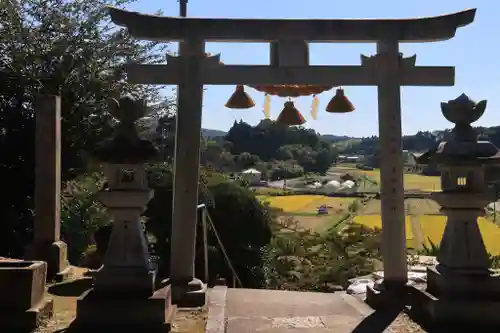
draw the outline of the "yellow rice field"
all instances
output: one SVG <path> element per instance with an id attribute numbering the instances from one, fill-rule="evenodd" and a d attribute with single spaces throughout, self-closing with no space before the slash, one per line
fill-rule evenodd
<path id="1" fill-rule="evenodd" d="M 426 176 L 418 174 L 404 174 L 404 186 L 405 190 L 419 190 L 431 192 L 432 191 L 439 191 L 441 188 L 440 181 L 440 177 L 436 176 Z M 374 170 L 358 170 L 368 176 L 374 180 L 380 183 L 380 172 L 379 168 Z"/>
<path id="2" fill-rule="evenodd" d="M 268 202 L 271 207 L 282 209 L 286 216 L 293 216 L 301 228 L 313 230 L 317 232 L 323 232 L 327 230 L 342 216 L 341 214 L 346 211 L 351 203 L 356 200 L 353 198 L 346 198 L 330 197 L 319 195 L 299 195 L 277 196 L 261 195 L 256 197 L 263 202 Z M 329 214 L 321 215 L 317 215 L 318 209 L 321 205 L 326 205 L 329 209 Z"/>
<path id="3" fill-rule="evenodd" d="M 420 228 L 423 238 L 423 242 L 427 245 L 429 245 L 429 240 L 435 244 L 439 244 L 441 240 L 446 224 L 446 217 L 437 215 L 424 215 L 417 217 L 418 225 L 413 227 Z M 500 228 L 492 222 L 482 217 L 478 219 L 478 224 L 486 247 L 488 252 L 493 255 L 500 255 Z M 380 215 L 359 215 L 354 218 L 354 222 L 364 225 L 371 228 L 381 228 L 381 219 Z M 407 244 L 407 247 L 414 249 L 416 240 L 414 236 L 411 221 L 411 219 L 408 215 L 405 220 Z"/>
<path id="4" fill-rule="evenodd" d="M 478 225 L 488 252 L 494 255 L 500 255 L 500 228 L 492 222 L 482 217 L 478 218 Z M 421 229 L 426 238 L 426 243 L 428 237 L 435 245 L 440 243 L 446 224 L 446 216 L 421 216 L 419 219 Z"/>
<path id="5" fill-rule="evenodd" d="M 361 224 L 365 226 L 374 229 L 376 228 L 381 229 L 381 215 L 359 215 L 354 218 L 353 223 Z M 414 248 L 415 246 L 414 236 L 412 230 L 411 224 L 411 220 L 408 215 L 405 220 L 406 236 L 407 248 Z"/>
<path id="6" fill-rule="evenodd" d="M 270 206 L 281 209 L 287 213 L 315 213 L 321 205 L 326 205 L 335 211 L 344 210 L 348 208 L 348 206 L 356 199 L 350 198 L 344 198 L 330 197 L 319 195 L 290 195 L 288 196 L 256 196 L 262 201 L 269 202 Z"/>
<path id="7" fill-rule="evenodd" d="M 430 199 L 416 198 L 405 199 L 405 210 L 407 215 L 441 215 L 440 209 L 441 207 L 434 201 Z M 364 206 L 360 215 L 381 215 L 381 201 L 378 199 L 374 199 L 367 202 Z"/>

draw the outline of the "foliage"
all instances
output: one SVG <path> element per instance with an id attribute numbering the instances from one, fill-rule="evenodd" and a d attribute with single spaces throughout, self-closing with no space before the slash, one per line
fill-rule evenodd
<path id="1" fill-rule="evenodd" d="M 61 196 L 61 230 L 62 238 L 68 245 L 68 260 L 76 265 L 80 262 L 81 256 L 90 244 L 94 242 L 93 235 L 99 228 L 110 223 L 110 220 L 106 210 L 98 200 L 96 196 L 97 192 L 101 189 L 105 182 L 104 177 L 98 172 L 86 175 L 67 182 Z"/>
<path id="2" fill-rule="evenodd" d="M 490 264 L 490 268 L 498 270 L 499 268 L 500 270 L 500 255 L 489 255 Z"/>
<path id="3" fill-rule="evenodd" d="M 337 152 L 330 143 L 322 140 L 318 134 L 313 131 L 299 127 L 286 127 L 269 120 L 264 120 L 255 127 L 243 122 L 235 122 L 224 138 L 210 138 L 202 140 L 201 161 L 202 165 L 214 168 L 222 172 L 238 172 L 245 169 L 254 168 L 260 171 L 264 180 L 274 180 L 300 177 L 306 172 L 324 174 L 331 165 L 337 158 Z"/>
<path id="4" fill-rule="evenodd" d="M 0 230 L 0 255 L 20 257 L 26 244 L 31 240 L 34 206 L 33 200 L 35 163 L 34 158 L 35 111 L 34 102 L 37 94 L 59 94 L 62 98 L 62 175 L 64 182 L 84 172 L 89 165 L 88 155 L 97 144 L 111 133 L 111 119 L 106 111 L 108 98 L 128 93 L 146 98 L 151 103 L 160 100 L 159 87 L 126 84 L 121 65 L 131 60 L 146 63 L 153 63 L 163 60 L 166 47 L 153 42 L 141 43 L 133 40 L 122 30 L 118 30 L 111 25 L 105 10 L 105 5 L 123 6 L 127 0 L 86 0 L 76 1 L 54 0 L 27 0 L 23 1 L 0 1 L 0 74 L 2 82 L 0 93 L 0 146 L 2 153 L 0 159 L 0 179 L 4 185 L 16 179 L 16 186 L 5 186 L 0 209 L 4 217 Z"/>
<path id="5" fill-rule="evenodd" d="M 262 267 L 261 249 L 269 243 L 271 236 L 271 226 L 272 216 L 266 206 L 262 204 L 249 189 L 241 187 L 235 182 L 226 181 L 209 187 L 214 199 L 214 205 L 208 209 L 215 224 L 221 239 L 236 270 L 244 286 L 248 288 L 255 288 L 264 286 L 264 279 Z M 221 276 L 228 278 L 232 275 L 225 264 Z"/>
<path id="6" fill-rule="evenodd" d="M 268 289 L 307 290 L 329 292 L 336 290 L 338 285 L 345 286 L 350 278 L 371 273 L 374 260 L 381 258 L 379 246 L 380 240 L 379 233 L 364 227 L 356 225 L 349 225 L 343 229 L 333 228 L 325 235 L 321 235 L 305 230 L 298 229 L 296 221 L 289 219 L 278 227 L 294 231 L 276 233 L 271 243 L 264 251 L 264 257 L 266 261 L 265 272 Z"/>
<path id="7" fill-rule="evenodd" d="M 348 207 L 348 211 L 351 213 L 354 213 L 358 211 L 361 206 L 359 201 L 358 200 L 354 200 L 356 201 L 351 202 Z"/>
<path id="8" fill-rule="evenodd" d="M 271 236 L 270 224 L 271 216 L 267 209 L 256 199 L 252 191 L 239 185 L 213 170 L 202 168 L 199 185 L 199 202 L 207 204 L 211 217 L 229 257 L 245 287 L 257 287 L 262 286 L 262 282 L 260 248 L 268 244 Z M 149 204 L 145 215 L 147 219 L 146 228 L 148 233 L 152 234 L 156 240 L 154 247 L 156 254 L 160 255 L 160 274 L 168 277 L 170 266 L 170 238 L 172 218 L 172 195 L 173 187 L 172 170 L 168 164 L 152 165 L 148 168 L 148 176 L 149 186 L 155 190 L 155 195 Z M 225 262 L 214 235 L 209 233 L 209 266 L 210 278 L 214 279 L 218 276 L 224 277 L 228 280 L 232 278 L 232 273 Z M 197 257 L 196 270 L 201 275 L 203 267 L 203 245 L 201 241 L 201 237 L 197 237 Z M 197 235 L 202 235 L 201 224 L 198 223 Z"/>
<path id="9" fill-rule="evenodd" d="M 263 120 L 256 127 L 243 122 L 235 122 L 224 139 L 231 142 L 230 152 L 234 155 L 246 154 L 244 158 L 238 158 L 250 166 L 258 164 L 257 157 L 264 162 L 272 162 L 272 160 L 285 161 L 296 161 L 287 163 L 291 165 L 297 164 L 306 172 L 312 172 L 325 173 L 337 157 L 337 153 L 330 143 L 323 141 L 315 131 L 301 127 L 286 127 L 269 120 Z M 275 175 L 274 179 L 281 178 L 281 177 Z"/>
<path id="10" fill-rule="evenodd" d="M 269 180 L 275 180 L 291 178 L 296 178 L 302 176 L 304 172 L 304 168 L 300 165 L 294 160 L 289 160 L 287 161 L 274 161 L 267 163 L 266 168 L 262 169 L 262 167 L 257 166 L 257 169 L 261 170 L 266 174 Z"/>
<path id="11" fill-rule="evenodd" d="M 428 244 L 423 244 L 423 248 L 416 253 L 419 255 L 432 256 L 437 257 L 439 253 L 440 247 L 440 245 L 438 244 L 433 243 L 431 239 L 428 239 Z M 488 256 L 490 264 L 490 268 L 493 269 L 499 269 L 500 267 L 500 255 L 493 255 L 489 253 L 488 252 Z"/>
<path id="12" fill-rule="evenodd" d="M 264 196 L 262 197 L 269 196 L 286 196 L 293 195 L 294 191 L 286 189 L 280 188 L 261 187 L 254 189 L 254 191 L 258 196 Z"/>
<path id="13" fill-rule="evenodd" d="M 416 252 L 420 255 L 433 256 L 437 256 L 439 252 L 439 248 L 440 248 L 439 244 L 435 244 L 429 237 L 427 240 L 427 245 L 426 243 L 422 244 L 422 249 L 421 249 Z"/>
<path id="14" fill-rule="evenodd" d="M 339 137 L 328 135 L 322 135 L 323 139 L 333 143 L 341 154 L 369 156 L 377 154 L 379 147 L 379 138 L 375 136 L 361 138 L 343 137 Z M 403 149 L 415 152 L 424 152 L 436 148 L 439 142 L 448 139 L 451 131 L 449 128 L 444 130 L 430 131 L 419 131 L 413 135 L 407 135 L 403 136 L 402 141 Z M 478 138 L 485 141 L 490 141 L 498 147 L 500 146 L 500 126 L 495 126 L 491 127 L 475 127 Z"/>
<path id="15" fill-rule="evenodd" d="M 437 131 L 433 132 L 425 131 L 420 131 L 413 135 L 409 135 L 403 136 L 403 149 L 411 151 L 426 151 L 435 147 L 440 140 L 445 137 L 446 131 Z M 357 138 L 346 138 L 342 141 L 349 141 L 349 144 L 338 144 L 336 145 L 343 154 L 352 154 L 369 156 L 377 154 L 379 147 L 379 138 L 376 136 L 372 136 L 359 139 Z"/>

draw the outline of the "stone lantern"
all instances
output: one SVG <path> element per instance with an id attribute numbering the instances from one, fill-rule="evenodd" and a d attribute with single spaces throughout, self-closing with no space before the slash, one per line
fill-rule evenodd
<path id="1" fill-rule="evenodd" d="M 107 186 L 98 196 L 107 209 L 113 220 L 113 227 L 102 267 L 95 276 L 94 288 L 88 292 L 78 301 L 77 314 L 78 323 L 87 326 L 111 327 L 116 325 L 130 328 L 135 327 L 139 332 L 147 327 L 163 329 L 168 320 L 167 316 L 170 305 L 170 287 L 155 292 L 155 273 L 150 269 L 148 248 L 140 217 L 153 195 L 153 190 L 148 188 L 145 163 L 156 158 L 159 154 L 150 141 L 139 139 L 134 122 L 146 114 L 146 102 L 127 97 L 118 100 L 112 99 L 109 106 L 110 112 L 119 122 L 116 128 L 114 137 L 104 142 L 97 151 L 97 156 L 103 163 L 103 169 L 108 181 Z"/>
<path id="2" fill-rule="evenodd" d="M 493 200 L 487 193 L 485 178 L 485 168 L 500 163 L 500 155 L 498 150 L 490 141 L 477 141 L 477 135 L 471 125 L 481 117 L 486 107 L 486 101 L 475 103 L 463 94 L 456 99 L 440 105 L 446 119 L 455 124 L 449 140 L 440 144 L 432 158 L 440 167 L 442 191 L 432 193 L 431 198 L 440 204 L 447 220 L 437 259 L 438 265 L 427 270 L 427 289 L 422 293 L 427 296 L 423 306 L 426 313 L 437 323 L 447 321 L 481 324 L 500 323 L 500 279 L 489 270 L 489 258 L 476 219 L 484 214 L 484 207 Z"/>

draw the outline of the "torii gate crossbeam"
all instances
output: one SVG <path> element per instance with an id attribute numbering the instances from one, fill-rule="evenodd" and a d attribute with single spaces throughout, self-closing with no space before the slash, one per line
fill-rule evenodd
<path id="1" fill-rule="evenodd" d="M 344 86 L 378 86 L 377 72 L 368 66 L 298 66 L 278 67 L 274 68 L 266 65 L 208 65 L 201 68 L 200 78 L 205 85 L 256 85 L 271 84 L 275 85 L 288 84 L 300 84 Z M 180 63 L 169 60 L 167 65 L 128 65 L 126 69 L 129 83 L 142 84 L 176 85 L 180 82 L 182 73 Z M 424 67 L 408 67 L 401 72 L 400 79 L 392 78 L 402 86 L 449 86 L 454 84 L 454 67 Z M 181 59 L 171 57 L 176 60 Z"/>
<path id="2" fill-rule="evenodd" d="M 199 158 L 200 139 L 202 108 L 202 92 L 204 84 L 302 84 L 370 86 L 377 86 L 379 123 L 382 214 L 382 251 L 384 262 L 384 285 L 387 290 L 398 290 L 407 283 L 407 275 L 402 147 L 400 87 L 404 85 L 427 86 L 454 86 L 454 67 L 415 67 L 415 57 L 403 58 L 399 52 L 399 42 L 432 42 L 446 40 L 454 37 L 457 28 L 470 24 L 475 17 L 475 9 L 442 16 L 414 19 L 366 20 L 307 20 L 207 19 L 164 17 L 147 15 L 110 8 L 111 19 L 115 23 L 126 27 L 132 36 L 145 40 L 182 41 L 183 51 L 180 57 L 168 57 L 167 65 L 127 65 L 129 82 L 144 84 L 178 84 L 178 103 L 174 190 L 171 269 L 172 299 L 173 303 L 182 303 L 194 289 L 197 283 L 193 273 Z M 276 42 L 289 46 L 299 45 L 304 42 L 368 42 L 377 44 L 377 55 L 363 58 L 361 66 L 308 66 L 295 52 L 279 52 L 280 62 L 279 66 L 222 65 L 217 57 L 206 57 L 205 50 L 205 41 Z"/>

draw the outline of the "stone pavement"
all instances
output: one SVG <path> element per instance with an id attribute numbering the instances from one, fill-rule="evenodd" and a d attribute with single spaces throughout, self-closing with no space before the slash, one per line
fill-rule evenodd
<path id="1" fill-rule="evenodd" d="M 209 312 L 206 333 L 248 333 L 252 332 L 269 333 L 306 333 L 310 332 L 321 333 L 331 332 L 340 333 L 354 332 L 358 333 L 367 332 L 401 332 L 396 327 L 400 326 L 399 320 L 394 321 L 398 316 L 399 312 L 381 314 L 375 312 L 360 300 L 343 292 L 329 293 L 301 292 L 248 289 L 234 289 L 222 287 L 216 287 L 210 292 Z"/>

